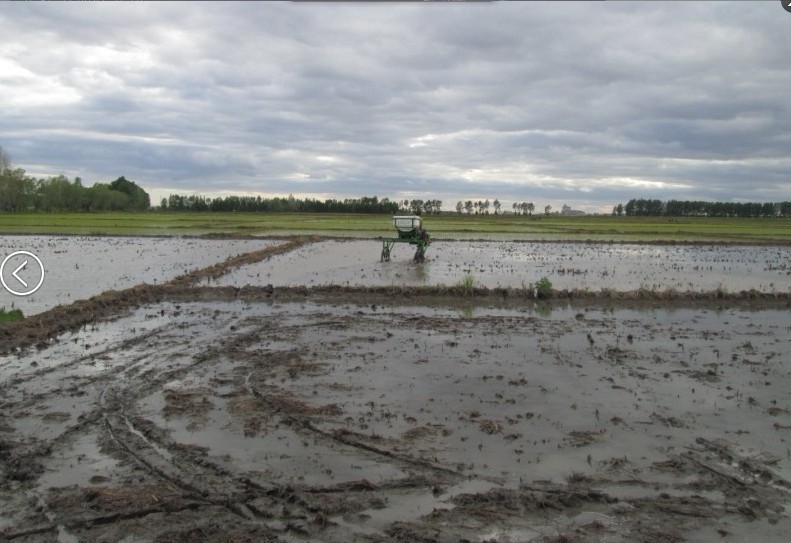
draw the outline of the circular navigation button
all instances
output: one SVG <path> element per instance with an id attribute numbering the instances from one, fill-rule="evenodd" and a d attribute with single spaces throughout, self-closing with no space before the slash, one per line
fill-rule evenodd
<path id="1" fill-rule="evenodd" d="M 28 251 L 17 251 L 7 256 L 0 265 L 0 281 L 5 289 L 10 293 L 17 296 L 27 296 L 32 294 L 38 290 L 43 283 L 45 273 L 43 264 L 39 258 L 34 254 Z"/>

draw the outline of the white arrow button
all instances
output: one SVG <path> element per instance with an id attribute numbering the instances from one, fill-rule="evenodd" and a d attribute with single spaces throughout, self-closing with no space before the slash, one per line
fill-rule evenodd
<path id="1" fill-rule="evenodd" d="M 27 251 L 16 251 L 5 257 L 0 264 L 0 283 L 4 289 L 14 296 L 27 296 L 32 294 L 38 290 L 42 285 L 44 280 L 45 272 L 43 263 L 34 253 Z M 22 260 L 21 266 L 16 264 Z M 19 275 L 23 273 L 26 279 Z M 17 267 L 11 271 L 13 265 Z M 18 290 L 20 285 L 23 290 Z"/>
<path id="2" fill-rule="evenodd" d="M 27 288 L 28 286 L 27 282 L 25 282 L 22 278 L 17 275 L 18 272 L 23 269 L 27 266 L 28 262 L 26 259 L 17 269 L 13 271 L 11 275 L 20 282 L 23 286 Z"/>

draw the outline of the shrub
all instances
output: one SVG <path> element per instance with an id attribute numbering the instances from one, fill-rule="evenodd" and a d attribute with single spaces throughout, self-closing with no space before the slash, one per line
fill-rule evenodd
<path id="1" fill-rule="evenodd" d="M 535 296 L 538 298 L 549 298 L 553 294 L 553 290 L 552 285 L 550 281 L 547 277 L 543 277 L 535 283 L 534 288 Z"/>
<path id="2" fill-rule="evenodd" d="M 637 292 L 638 298 L 647 299 L 652 299 L 656 297 L 656 289 L 645 284 L 641 284 Z"/>
<path id="3" fill-rule="evenodd" d="M 462 279 L 459 284 L 460 288 L 464 294 L 470 295 L 473 293 L 475 280 L 473 275 L 468 273 Z"/>
<path id="4" fill-rule="evenodd" d="M 601 290 L 601 295 L 606 298 L 614 298 L 617 296 L 617 292 L 613 289 L 608 287 L 602 287 Z"/>

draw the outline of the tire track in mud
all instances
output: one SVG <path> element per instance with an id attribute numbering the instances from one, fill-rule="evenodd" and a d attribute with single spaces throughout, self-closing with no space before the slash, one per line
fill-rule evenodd
<path id="1" fill-rule="evenodd" d="M 131 511 L 110 513 L 103 515 L 88 516 L 80 519 L 70 519 L 59 522 L 53 522 L 31 529 L 0 534 L 0 541 L 12 541 L 20 538 L 46 534 L 59 531 L 62 527 L 71 530 L 89 529 L 95 526 L 107 525 L 121 521 L 141 519 L 153 514 L 175 514 L 187 511 L 194 511 L 205 507 L 211 504 L 199 503 L 187 503 L 189 504 L 172 507 L 168 505 Z"/>
<path id="2" fill-rule="evenodd" d="M 276 396 L 264 393 L 248 383 L 247 386 L 250 393 L 264 403 L 272 414 L 280 415 L 294 430 L 306 432 L 311 435 L 335 443 L 351 447 L 397 463 L 433 473 L 437 479 L 426 483 L 432 485 L 465 479 L 466 476 L 454 470 L 427 461 L 372 445 L 356 439 L 360 434 L 343 429 L 331 432 L 319 428 L 310 422 L 307 417 L 290 412 Z"/>
<path id="3" fill-rule="evenodd" d="M 765 463 L 752 458 L 736 454 L 725 445 L 703 438 L 699 437 L 695 439 L 696 447 L 691 447 L 679 455 L 682 459 L 691 462 L 701 469 L 710 472 L 729 484 L 743 490 L 758 482 L 766 485 L 779 492 L 791 497 L 791 483 L 779 475 L 768 470 Z M 704 456 L 708 454 L 715 457 L 715 462 Z"/>
<path id="4" fill-rule="evenodd" d="M 234 488 L 229 492 L 224 490 L 231 486 L 227 474 L 217 473 L 205 469 L 195 470 L 195 464 L 185 465 L 180 456 L 166 450 L 161 444 L 157 444 L 134 425 L 127 416 L 108 407 L 103 414 L 105 426 L 111 439 L 115 443 L 139 465 L 156 477 L 169 483 L 182 490 L 185 495 L 205 505 L 219 505 L 226 508 L 234 514 L 248 520 L 255 518 L 252 514 L 237 497 L 245 493 L 246 488 Z"/>
<path id="5" fill-rule="evenodd" d="M 237 334 L 193 358 L 191 363 L 159 374 L 153 379 L 137 379 L 124 388 L 108 384 L 100 398 L 100 408 L 105 428 L 113 442 L 145 470 L 182 490 L 186 497 L 204 506 L 221 506 L 243 521 L 266 524 L 273 516 L 252 503 L 265 499 L 274 506 L 278 504 L 300 508 L 296 520 L 303 520 L 313 514 L 321 521 L 324 515 L 321 500 L 307 499 L 308 494 L 369 492 L 381 489 L 363 480 L 325 489 L 320 487 L 296 488 L 274 484 L 268 486 L 252 481 L 249 477 L 233 473 L 207 458 L 186 452 L 176 443 L 165 436 L 165 432 L 149 421 L 131 415 L 130 411 L 138 399 L 174 380 L 216 360 L 239 345 L 258 339 L 263 329 L 258 326 L 250 331 Z M 426 486 L 437 483 L 420 478 L 409 478 L 384 485 L 388 488 Z M 307 526 L 292 525 L 287 529 L 310 532 Z"/>
<path id="6" fill-rule="evenodd" d="M 81 356 L 66 363 L 43 368 L 26 375 L 19 375 L 7 381 L 0 385 L 0 395 L 7 397 L 6 391 L 17 388 L 21 385 L 38 380 L 50 374 L 78 367 L 84 363 L 91 362 L 114 353 L 122 352 L 164 332 L 177 326 L 175 323 L 164 327 L 160 327 L 97 352 Z M 0 408 L 6 408 L 12 406 L 23 406 L 36 402 L 42 398 L 53 393 L 55 391 L 47 391 L 34 394 L 27 394 L 22 401 L 8 402 L 0 404 Z M 99 376 L 81 376 L 88 384 L 96 380 L 112 377 L 116 374 L 130 370 L 129 364 L 107 370 Z M 149 354 L 144 354 L 134 360 L 133 364 L 150 356 Z M 78 385 L 72 385 L 73 389 Z"/>
<path id="7" fill-rule="evenodd" d="M 247 391 L 253 396 L 261 400 L 269 413 L 277 415 L 292 428 L 329 441 L 373 454 L 378 457 L 390 459 L 411 467 L 430 472 L 445 479 L 457 480 L 466 477 L 455 470 L 436 465 L 430 462 L 371 445 L 354 439 L 355 433 L 343 430 L 334 432 L 322 430 L 310 422 L 307 417 L 297 412 L 287 403 L 280 400 L 285 394 L 266 394 L 249 383 L 249 372 L 244 380 Z M 161 372 L 157 378 L 148 380 L 140 386 L 134 388 L 130 387 L 117 393 L 119 405 L 129 404 L 153 391 L 160 390 L 165 384 L 182 376 L 190 374 L 201 365 L 214 361 L 221 357 L 232 358 L 243 351 L 242 347 L 260 339 L 263 333 L 283 332 L 285 328 L 265 326 L 257 327 L 245 333 L 237 333 L 230 339 L 221 341 L 219 345 L 210 347 L 207 351 L 193 357 L 193 362 L 166 372 Z M 293 330 L 323 326 L 338 326 L 337 321 L 319 321 L 315 323 L 288 325 L 285 330 Z M 404 482 L 411 487 L 423 479 L 412 479 Z M 225 478 L 230 474 L 226 471 L 215 467 Z M 433 480 L 424 483 L 431 486 L 439 481 Z M 145 437 L 156 440 L 149 431 Z M 158 442 L 159 446 L 170 448 L 162 442 Z M 127 423 L 131 424 L 127 415 L 123 415 Z M 311 492 L 321 491 L 312 486 Z M 105 407 L 103 411 L 106 417 L 108 411 Z M 117 410 L 126 413 L 125 409 L 121 408 Z M 371 487 L 363 483 L 361 487 Z"/>
<path id="8" fill-rule="evenodd" d="M 189 498 L 195 500 L 198 505 L 217 505 L 227 509 L 234 514 L 248 520 L 256 517 L 249 508 L 234 497 L 248 492 L 253 485 L 245 483 L 236 484 L 232 491 L 218 496 L 216 488 L 228 488 L 228 472 L 206 462 L 201 462 L 212 469 L 199 471 L 193 470 L 194 480 L 206 480 L 214 473 L 211 483 L 200 485 L 189 481 L 184 468 L 168 469 L 155 455 L 147 454 L 148 450 L 153 448 L 159 453 L 165 451 L 165 456 L 174 456 L 144 436 L 145 431 L 135 427 L 146 421 L 133 420 L 126 415 L 122 397 L 131 402 L 171 380 L 190 373 L 223 351 L 223 343 L 213 348 L 195 355 L 189 364 L 158 373 L 157 379 L 147 379 L 148 373 L 137 374 L 140 367 L 144 368 L 153 362 L 151 352 L 106 369 L 99 374 L 82 377 L 82 384 L 71 384 L 70 389 L 78 388 L 84 390 L 85 386 L 111 381 L 99 392 L 95 407 L 81 414 L 78 423 L 66 428 L 56 437 L 49 439 L 39 447 L 25 446 L 27 463 L 35 462 L 35 457 L 46 457 L 55 446 L 68 440 L 71 436 L 104 420 L 103 428 L 114 442 L 140 465 L 160 478 L 181 488 Z M 163 334 L 176 327 L 183 328 L 179 322 L 160 327 L 140 337 L 100 352 L 107 353 L 126 348 Z M 67 363 L 38 371 L 28 378 L 14 381 L 15 385 L 59 371 L 76 367 L 90 359 L 91 355 L 78 357 Z M 57 389 L 25 397 L 21 401 L 26 405 L 34 405 L 65 391 Z M 163 508 L 153 508 L 146 512 L 134 511 L 107 517 L 108 523 L 115 519 L 133 519 L 146 514 L 161 512 Z M 21 532 L 14 537 L 55 530 L 59 525 L 79 527 L 86 523 L 81 521 L 61 522 L 39 530 Z M 132 384 L 118 393 L 112 382 L 121 374 L 133 375 L 127 382 Z M 101 522 L 106 517 L 97 517 L 85 522 Z M 25 407 L 19 402 L 10 402 L 13 407 Z M 266 494 L 274 492 L 271 488 L 260 489 Z"/>
<path id="9" fill-rule="evenodd" d="M 222 488 L 222 481 L 217 480 L 213 481 L 214 485 L 208 485 L 197 481 L 199 476 L 185 473 L 186 468 L 181 468 L 172 461 L 179 458 L 162 440 L 154 437 L 154 431 L 141 428 L 141 422 L 130 416 L 128 412 L 134 405 L 136 401 L 153 391 L 162 389 L 166 383 L 191 373 L 198 368 L 215 360 L 226 347 L 226 342 L 221 340 L 220 344 L 193 356 L 191 362 L 169 370 L 159 372 L 154 376 L 144 379 L 134 379 L 125 387 L 110 385 L 103 390 L 99 398 L 100 414 L 111 437 L 118 444 L 140 464 L 152 472 L 192 494 L 204 497 L 213 494 L 212 487 Z M 214 471 L 226 478 L 229 473 L 214 466 Z M 229 498 L 225 496 L 219 501 L 225 503 Z M 208 474 L 204 472 L 199 474 L 205 478 Z M 231 342 L 240 340 L 236 337 Z"/>
<path id="10" fill-rule="evenodd" d="M 156 469 L 153 462 L 135 451 L 135 444 L 141 451 L 146 446 L 139 443 L 134 444 L 135 433 L 144 440 L 143 433 L 136 430 L 121 411 L 109 412 L 106 398 L 114 380 L 123 373 L 135 374 L 137 369 L 152 363 L 152 353 L 147 353 L 109 368 L 96 375 L 80 376 L 82 383 L 70 385 L 69 390 L 79 389 L 84 395 L 87 386 L 110 381 L 98 394 L 98 399 L 90 401 L 94 406 L 80 414 L 77 423 L 62 430 L 60 434 L 44 441 L 37 439 L 13 450 L 5 459 L 10 465 L 18 460 L 34 472 L 43 468 L 36 459 L 49 457 L 52 450 L 87 428 L 92 427 L 102 428 L 100 422 L 104 420 L 104 429 L 112 440 L 142 465 L 163 479 L 179 486 L 185 491 L 185 496 L 194 501 L 186 506 L 166 508 L 160 507 L 102 515 L 82 520 L 67 519 L 36 529 L 3 535 L 10 539 L 58 530 L 63 526 L 77 528 L 128 519 L 134 519 L 154 513 L 191 510 L 197 507 L 218 505 L 245 519 L 254 518 L 251 512 L 242 504 L 236 504 L 228 495 L 209 500 L 205 498 L 211 494 L 207 488 L 197 493 L 194 486 L 185 485 L 182 478 L 169 476 L 161 469 Z M 160 327 L 130 342 L 124 342 L 116 348 L 102 350 L 106 353 L 134 345 L 167 332 L 175 326 L 183 329 L 178 322 L 164 327 Z M 62 388 L 42 393 L 30 395 L 17 402 L 11 402 L 11 406 L 18 408 L 44 402 L 54 395 L 64 392 Z M 184 373 L 188 373 L 211 357 L 203 354 L 195 357 L 193 363 L 184 368 L 177 368 L 163 374 L 162 382 Z M 52 372 L 77 367 L 91 357 L 79 356 L 76 360 L 35 373 L 35 377 L 41 377 Z M 119 424 L 112 425 L 119 418 L 128 424 L 127 439 L 120 438 Z M 129 380 L 135 384 L 144 378 L 144 374 Z M 149 388 L 157 386 L 161 381 L 151 382 Z"/>
<path id="11" fill-rule="evenodd" d="M 289 394 L 276 387 L 271 387 L 276 393 L 270 394 L 263 392 L 251 383 L 252 371 L 244 376 L 244 387 L 252 396 L 261 400 L 262 404 L 271 414 L 280 416 L 292 429 L 334 444 L 338 444 L 371 454 L 377 457 L 434 474 L 434 480 L 426 481 L 426 487 L 460 480 L 467 477 L 457 471 L 424 460 L 372 445 L 361 441 L 356 433 L 343 429 L 332 431 L 323 430 L 312 423 L 308 417 L 294 409 L 294 403 L 281 400 Z M 244 347 L 254 340 L 258 340 L 264 331 L 272 332 L 272 329 L 258 329 L 246 335 L 242 335 L 234 340 L 233 345 L 229 345 L 221 350 L 230 358 L 235 354 L 241 358 L 244 354 Z M 327 326 L 339 327 L 344 319 L 320 320 L 315 322 L 290 324 L 283 327 L 275 327 L 274 330 L 288 336 L 291 331 Z M 411 478 L 404 481 L 406 485 L 413 486 L 418 479 Z M 393 481 L 388 486 L 393 487 L 399 484 Z"/>
<path id="12" fill-rule="evenodd" d="M 38 405 L 45 405 L 48 399 L 59 394 L 80 397 L 88 395 L 87 388 L 98 387 L 96 391 L 98 400 L 87 400 L 85 409 L 80 413 L 75 424 L 63 428 L 59 434 L 44 441 L 34 436 L 28 437 L 30 441 L 20 448 L 25 454 L 15 453 L 10 460 L 19 459 L 23 456 L 30 465 L 37 465 L 37 459 L 47 457 L 51 449 L 65 442 L 85 429 L 99 422 L 103 416 L 100 405 L 107 386 L 102 387 L 101 383 L 111 381 L 122 375 L 136 372 L 139 368 L 151 362 L 152 354 L 147 352 L 124 362 L 117 364 L 92 375 L 81 375 L 62 377 L 59 382 L 69 379 L 71 383 L 65 388 L 56 388 L 41 392 L 27 393 L 20 401 L 8 400 L 2 407 L 10 412 L 22 413 Z M 92 355 L 81 356 L 72 361 L 37 371 L 29 378 L 17 378 L 0 390 L 16 389 L 21 385 L 61 370 L 77 368 L 83 363 L 102 353 L 120 352 L 176 328 L 184 329 L 181 323 L 172 323 L 165 326 L 159 327 L 139 337 L 124 341 L 117 347 L 108 348 Z"/>
<path id="13" fill-rule="evenodd" d="M 277 396 L 264 393 L 249 385 L 248 392 L 261 400 L 270 412 L 296 431 L 382 459 L 425 473 L 387 481 L 374 485 L 364 479 L 330 486 L 302 486 L 263 485 L 253 481 L 246 474 L 235 474 L 207 458 L 185 451 L 154 424 L 131 413 L 137 400 L 175 380 L 224 357 L 232 358 L 250 344 L 261 340 L 261 336 L 274 333 L 288 335 L 292 328 L 303 329 L 305 324 L 278 326 L 271 319 L 252 319 L 254 327 L 237 333 L 193 357 L 190 363 L 157 374 L 149 379 L 135 378 L 123 388 L 113 384 L 107 386 L 100 398 L 101 413 L 107 433 L 122 451 L 131 457 L 135 463 L 158 478 L 179 488 L 187 499 L 206 506 L 221 506 L 243 521 L 266 524 L 272 515 L 260 509 L 260 499 L 297 509 L 298 526 L 291 524 L 288 530 L 311 532 L 313 525 L 327 523 L 323 500 L 307 497 L 341 493 L 345 500 L 350 494 L 392 491 L 398 489 L 429 488 L 464 479 L 462 474 L 426 461 L 361 442 L 347 432 L 332 432 L 320 429 L 298 413 L 289 410 L 289 405 L 277 401 Z M 337 321 L 319 321 L 321 325 L 338 325 Z M 301 522 L 313 515 L 310 527 Z M 243 330 L 249 323 L 243 322 L 238 325 Z"/>

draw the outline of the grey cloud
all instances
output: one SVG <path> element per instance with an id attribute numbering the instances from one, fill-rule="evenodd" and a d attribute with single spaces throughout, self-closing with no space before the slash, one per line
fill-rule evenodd
<path id="1" fill-rule="evenodd" d="M 483 197 L 552 203 L 557 208 L 567 200 L 595 209 L 634 197 L 787 198 L 790 109 L 786 96 L 791 78 L 786 68 L 791 46 L 785 12 L 767 3 L 491 3 L 471 5 L 190 3 L 0 5 L 0 23 L 11 30 L 0 37 L 0 68 L 0 144 L 20 166 L 33 165 L 41 175 L 77 170 L 87 183 L 123 174 L 150 189 L 320 194 L 338 197 L 413 194 L 447 201 Z"/>

